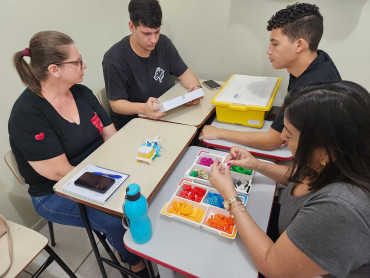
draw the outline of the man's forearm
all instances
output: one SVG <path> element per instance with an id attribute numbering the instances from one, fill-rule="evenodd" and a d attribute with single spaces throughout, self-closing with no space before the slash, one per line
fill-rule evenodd
<path id="1" fill-rule="evenodd" d="M 266 132 L 243 132 L 223 129 L 219 131 L 222 139 L 238 143 L 247 146 L 268 150 L 272 150 L 277 148 L 281 146 L 284 142 L 280 137 L 280 133 L 274 130 Z"/>
<path id="2" fill-rule="evenodd" d="M 116 100 L 114 101 L 110 100 L 110 105 L 113 111 L 114 112 L 118 114 L 128 115 L 141 114 L 145 114 L 145 103 L 132 102 L 125 100 L 119 99 L 121 100 Z"/>
<path id="3" fill-rule="evenodd" d="M 199 79 L 196 76 L 189 68 L 179 77 L 180 82 L 184 88 L 188 89 L 192 87 L 197 87 L 201 86 Z"/>

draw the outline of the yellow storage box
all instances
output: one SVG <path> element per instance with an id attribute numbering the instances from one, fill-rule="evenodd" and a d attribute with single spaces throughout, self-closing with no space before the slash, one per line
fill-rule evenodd
<path id="1" fill-rule="evenodd" d="M 266 111 L 270 110 L 278 88 L 281 82 L 281 78 L 277 77 L 266 77 L 242 75 L 233 74 L 227 81 L 211 101 L 212 104 L 216 106 L 217 121 L 235 124 L 240 124 L 253 127 L 260 128 L 263 126 Z"/>

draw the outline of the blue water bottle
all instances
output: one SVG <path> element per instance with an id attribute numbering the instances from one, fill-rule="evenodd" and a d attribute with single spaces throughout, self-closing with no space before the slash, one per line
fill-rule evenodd
<path id="1" fill-rule="evenodd" d="M 147 242 L 151 239 L 152 233 L 152 229 L 151 222 L 148 216 L 148 204 L 146 199 L 140 192 L 140 186 L 135 183 L 131 183 L 126 189 L 125 203 L 123 207 L 124 214 L 128 219 L 129 228 L 133 239 L 137 244 L 143 244 Z"/>

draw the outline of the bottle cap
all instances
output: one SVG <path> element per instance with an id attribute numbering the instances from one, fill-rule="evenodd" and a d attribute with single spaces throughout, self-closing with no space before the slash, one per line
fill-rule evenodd
<path id="1" fill-rule="evenodd" d="M 125 198 L 130 201 L 134 201 L 139 199 L 141 195 L 140 190 L 140 186 L 138 184 L 134 183 L 131 183 L 126 189 L 126 194 Z"/>

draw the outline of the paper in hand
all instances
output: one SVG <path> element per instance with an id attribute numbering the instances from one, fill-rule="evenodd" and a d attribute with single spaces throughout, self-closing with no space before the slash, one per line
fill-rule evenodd
<path id="1" fill-rule="evenodd" d="M 202 88 L 200 88 L 198 89 L 193 91 L 172 99 L 164 102 L 159 105 L 160 106 L 160 110 L 157 112 L 165 112 L 184 104 L 204 96 L 204 92 Z"/>

